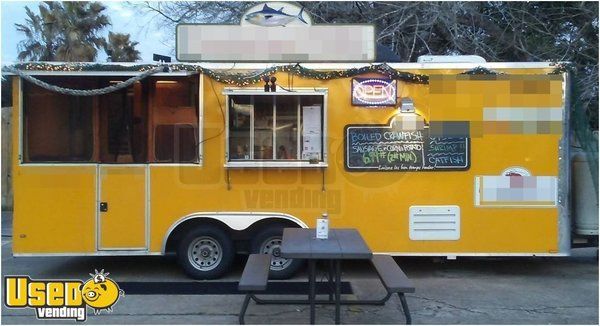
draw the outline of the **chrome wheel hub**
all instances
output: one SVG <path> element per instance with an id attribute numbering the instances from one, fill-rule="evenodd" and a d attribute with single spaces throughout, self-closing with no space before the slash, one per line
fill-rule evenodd
<path id="1" fill-rule="evenodd" d="M 222 248 L 218 241 L 211 237 L 207 236 L 203 236 L 197 238 L 192 241 L 188 249 L 188 258 L 191 264 L 197 269 L 203 271 L 208 271 L 217 267 L 222 259 Z"/>
<path id="2" fill-rule="evenodd" d="M 291 263 L 293 259 L 288 259 L 281 257 L 281 245 L 282 241 L 280 236 L 275 236 L 277 237 L 272 237 L 265 240 L 261 246 L 260 251 L 262 253 L 271 255 L 271 263 L 270 270 L 282 270 L 288 267 Z"/>

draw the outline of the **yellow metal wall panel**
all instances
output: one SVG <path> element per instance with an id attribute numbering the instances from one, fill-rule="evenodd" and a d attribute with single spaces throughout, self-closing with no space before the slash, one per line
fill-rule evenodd
<path id="1" fill-rule="evenodd" d="M 36 253 L 87 253 L 95 251 L 96 165 L 82 166 L 21 166 L 15 165 L 14 178 L 15 200 L 13 220 L 13 252 L 17 254 Z"/>
<path id="2" fill-rule="evenodd" d="M 225 209 L 223 191 L 226 187 L 224 175 L 214 168 L 180 166 L 182 167 L 164 166 L 150 166 L 150 202 L 151 222 L 150 251 L 161 251 L 162 241 L 169 227 L 178 219 L 193 212 L 206 211 L 219 211 Z"/>
<path id="3" fill-rule="evenodd" d="M 323 81 L 300 78 L 295 76 L 293 87 L 323 87 L 328 89 L 327 116 L 328 126 L 328 167 L 324 169 L 230 169 L 228 176 L 224 167 L 225 143 L 223 120 L 226 98 L 222 93 L 224 85 L 205 78 L 203 97 L 204 139 L 204 159 L 202 167 L 151 167 L 151 208 L 152 214 L 151 251 L 160 251 L 165 231 L 179 218 L 194 212 L 227 211 L 269 211 L 287 213 L 302 219 L 308 226 L 314 226 L 316 217 L 328 211 L 332 227 L 357 227 L 373 250 L 383 252 L 440 253 L 552 253 L 557 251 L 558 212 L 556 208 L 533 209 L 529 208 L 480 208 L 474 206 L 474 180 L 476 175 L 499 175 L 505 168 L 516 165 L 525 167 L 534 175 L 558 175 L 558 142 L 561 135 L 507 135 L 483 134 L 482 125 L 484 107 L 511 106 L 531 107 L 562 106 L 562 88 L 560 79 L 541 77 L 540 83 L 526 84 L 524 76 L 509 76 L 502 80 L 457 81 L 452 78 L 441 86 L 433 80 L 429 86 L 398 82 L 399 97 L 412 97 L 417 111 L 428 120 L 471 121 L 481 131 L 471 139 L 471 168 L 465 171 L 423 172 L 345 172 L 343 162 L 344 155 L 343 128 L 349 124 L 385 124 L 397 113 L 396 108 L 376 108 L 354 107 L 350 104 L 351 78 Z M 459 205 L 461 210 L 461 238 L 457 241 L 411 241 L 408 236 L 408 212 L 411 205 Z M 279 83 L 286 87 L 287 74 L 275 74 Z M 518 80 L 519 86 L 512 85 L 512 79 Z M 522 74 L 531 74 L 532 70 L 522 70 Z M 322 191 L 323 172 L 326 191 Z M 438 89 L 437 94 L 430 94 L 432 89 Z M 539 91 L 543 94 L 530 94 Z"/>
<path id="4" fill-rule="evenodd" d="M 18 77 L 13 77 L 13 110 L 12 131 L 13 135 L 12 168 L 12 178 L 14 194 L 13 229 L 13 253 L 17 254 L 46 253 L 89 253 L 95 251 L 95 225 L 96 165 L 81 166 L 76 168 L 72 166 L 47 166 L 37 165 L 21 166 L 19 161 L 20 149 L 19 145 L 20 137 L 21 82 Z"/>
<path id="5" fill-rule="evenodd" d="M 142 249 L 146 247 L 146 217 L 145 213 L 146 203 L 145 166 L 117 166 L 101 165 L 99 169 L 100 189 L 99 201 L 108 203 L 108 211 L 99 213 L 100 242 L 99 249 Z"/>
<path id="6" fill-rule="evenodd" d="M 418 112 L 428 121 L 470 121 L 472 128 L 470 169 L 463 171 L 419 172 L 347 172 L 344 168 L 343 130 L 347 124 L 385 124 L 397 113 L 396 107 L 376 108 L 354 107 L 350 104 L 351 78 L 323 81 L 294 77 L 294 87 L 322 87 L 328 89 L 327 111 L 328 131 L 327 145 L 329 167 L 322 169 L 266 169 L 254 168 L 225 170 L 225 121 L 226 99 L 222 92 L 225 85 L 204 77 L 203 102 L 203 166 L 150 166 L 150 252 L 161 251 L 165 235 L 170 226 L 183 216 L 196 212 L 246 211 L 251 212 L 267 211 L 288 213 L 301 219 L 310 226 L 314 226 L 316 217 L 328 211 L 332 227 L 357 227 L 374 251 L 412 253 L 551 253 L 557 252 L 558 228 L 558 208 L 483 208 L 474 206 L 474 180 L 477 175 L 498 175 L 507 167 L 522 166 L 535 175 L 558 175 L 558 144 L 561 134 L 495 134 L 487 132 L 482 124 L 484 107 L 562 107 L 562 82 L 555 77 L 546 78 L 543 70 L 505 70 L 505 80 L 457 80 L 453 75 L 438 83 L 434 77 L 428 86 L 399 82 L 399 97 L 411 97 Z M 80 192 L 93 199 L 89 204 L 89 225 L 77 224 L 80 250 L 73 249 L 73 240 L 62 241 L 48 249 L 41 236 L 47 232 L 34 216 L 43 211 L 42 205 L 26 205 L 53 190 L 35 191 L 43 185 L 59 184 L 65 176 L 58 173 L 41 179 L 32 173 L 32 167 L 16 166 L 15 171 L 15 230 L 27 230 L 31 234 L 36 234 L 35 241 L 14 239 L 16 250 L 59 252 L 94 250 L 94 171 L 87 167 L 62 167 L 63 171 L 71 171 L 73 180 L 82 188 L 89 189 L 89 193 Z M 111 246 L 143 246 L 143 220 L 137 217 L 143 209 L 143 186 L 139 186 L 139 180 L 143 179 L 143 170 L 130 167 L 119 167 L 103 187 L 102 200 L 109 202 L 109 214 L 135 217 L 112 225 L 105 223 L 101 232 L 112 233 Z M 461 211 L 461 226 L 460 239 L 456 241 L 411 241 L 408 235 L 409 208 L 413 205 L 458 205 Z M 52 194 L 66 211 L 84 211 L 80 207 L 66 201 L 63 189 Z M 532 83 L 514 74 L 543 75 L 540 82 Z M 414 71 L 431 75 L 447 73 L 454 75 L 463 71 L 454 70 Z M 61 224 L 65 218 L 57 213 L 50 213 L 48 223 Z M 277 83 L 289 88 L 287 74 L 277 73 Z M 258 83 L 249 87 L 263 87 Z"/>

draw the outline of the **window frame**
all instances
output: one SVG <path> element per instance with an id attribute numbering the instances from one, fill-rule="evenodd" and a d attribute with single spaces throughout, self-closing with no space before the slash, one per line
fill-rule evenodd
<path id="1" fill-rule="evenodd" d="M 24 102 L 25 96 L 24 91 L 27 81 L 20 77 L 13 77 L 11 78 L 16 78 L 18 86 L 18 105 L 13 107 L 18 115 L 17 134 L 17 148 L 18 153 L 17 160 L 17 164 L 20 166 L 91 166 L 100 164 L 97 161 L 93 160 L 94 155 L 94 149 L 92 152 L 92 159 L 88 161 L 47 161 L 49 160 L 37 161 L 25 160 L 25 148 L 27 145 L 28 140 L 25 134 L 27 132 L 25 124 L 25 106 Z M 92 101 L 92 147 L 96 146 L 95 142 L 96 124 L 94 117 L 97 105 L 95 95 Z M 61 75 L 48 75 L 53 77 L 56 76 L 61 77 Z M 33 85 L 39 87 L 31 82 L 27 82 Z M 15 82 L 12 79 L 8 82 Z"/>
<path id="2" fill-rule="evenodd" d="M 185 78 L 197 78 L 198 80 L 197 84 L 198 88 L 198 102 L 193 104 L 197 105 L 197 118 L 198 116 L 197 124 L 196 141 L 197 161 L 193 162 L 147 162 L 143 164 L 153 167 L 168 167 L 177 166 L 200 167 L 204 166 L 204 141 L 203 137 L 204 121 L 204 79 L 205 75 L 201 73 L 195 74 L 180 74 L 174 73 L 160 74 L 161 73 L 153 75 L 150 79 L 150 89 L 154 88 L 154 90 L 149 93 L 156 92 L 155 86 L 157 81 L 175 80 Z M 153 128 L 147 132 L 154 134 L 155 132 L 154 128 Z M 154 145 L 149 151 L 151 150 L 155 153 L 156 149 Z M 179 124 L 189 124 L 187 123 L 176 123 Z M 148 111 L 152 109 L 148 107 Z"/>
<path id="3" fill-rule="evenodd" d="M 198 162 L 172 163 L 149 162 L 139 163 L 103 163 L 95 161 L 91 162 L 33 162 L 25 161 L 24 156 L 24 134 L 25 130 L 24 125 L 24 94 L 23 90 L 25 82 L 22 77 L 15 77 L 18 89 L 18 105 L 14 107 L 18 116 L 17 133 L 17 164 L 20 166 L 88 166 L 103 165 L 136 166 L 149 166 L 158 167 L 181 166 L 187 166 L 202 167 L 204 163 L 203 155 L 204 153 L 203 138 L 204 116 L 204 95 L 203 91 L 204 85 L 204 74 L 175 73 L 159 73 L 152 76 L 156 78 L 186 78 L 193 77 L 198 78 L 198 93 L 197 112 L 198 116 L 197 141 Z M 117 78 L 130 75 L 122 75 L 112 72 L 107 74 L 86 74 L 80 75 L 58 74 L 48 74 L 49 76 L 68 77 L 73 76 L 87 78 L 85 77 L 96 76 L 113 77 Z M 13 83 L 15 79 L 11 79 L 9 82 Z"/>
<path id="4" fill-rule="evenodd" d="M 280 88 L 275 92 L 266 92 L 261 88 L 225 88 L 222 93 L 225 97 L 226 104 L 225 111 L 225 128 L 226 130 L 224 139 L 225 153 L 225 158 L 224 168 L 324 168 L 328 167 L 327 138 L 327 130 L 328 88 L 297 88 L 293 91 L 286 91 Z M 317 163 L 310 163 L 309 161 L 300 159 L 294 160 L 258 160 L 254 159 L 248 160 L 230 160 L 229 150 L 230 132 L 229 114 L 230 108 L 230 97 L 235 95 L 258 96 L 323 96 L 322 119 L 322 159 Z M 252 150 L 254 134 L 253 122 L 251 125 L 250 133 L 251 137 L 250 141 Z M 301 149 L 298 147 L 298 156 L 299 158 Z M 274 120 L 276 117 L 276 110 L 274 114 Z"/>
<path id="5" fill-rule="evenodd" d="M 189 164 L 198 165 L 199 159 L 197 150 L 195 151 L 196 159 L 193 161 L 171 162 L 169 161 L 160 161 L 158 157 L 158 148 L 156 147 L 156 143 L 158 131 L 158 128 L 162 126 L 173 126 L 174 137 L 178 137 L 174 133 L 180 128 L 184 126 L 188 126 L 192 128 L 194 132 L 194 143 L 197 148 L 199 143 L 197 127 L 192 124 L 188 123 L 175 123 L 173 124 L 156 124 L 153 129 L 153 138 L 155 142 L 155 146 L 153 147 L 154 153 L 155 161 L 148 164 L 158 164 L 162 165 L 167 164 L 178 165 L 182 165 Z"/>

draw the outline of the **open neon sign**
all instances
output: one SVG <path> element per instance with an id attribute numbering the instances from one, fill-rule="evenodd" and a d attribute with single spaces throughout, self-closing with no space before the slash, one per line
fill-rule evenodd
<path id="1" fill-rule="evenodd" d="M 352 81 L 352 105 L 361 106 L 396 106 L 397 90 L 396 81 L 391 79 L 375 78 L 354 78 Z"/>

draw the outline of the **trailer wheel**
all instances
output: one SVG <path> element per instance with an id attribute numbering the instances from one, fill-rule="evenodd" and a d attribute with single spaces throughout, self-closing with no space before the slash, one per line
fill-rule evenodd
<path id="1" fill-rule="evenodd" d="M 220 228 L 208 225 L 189 231 L 179 243 L 177 253 L 177 258 L 180 265 L 189 276 L 195 279 L 212 279 L 217 278 L 227 272 L 232 263 L 235 254 L 234 245 L 228 234 Z"/>
<path id="2" fill-rule="evenodd" d="M 252 253 L 262 253 L 271 255 L 271 263 L 269 275 L 269 278 L 276 279 L 286 279 L 291 277 L 300 269 L 304 262 L 302 259 L 287 259 L 280 256 L 280 249 L 282 241 L 283 227 L 279 226 L 272 226 L 264 229 L 255 235 L 252 240 Z"/>

